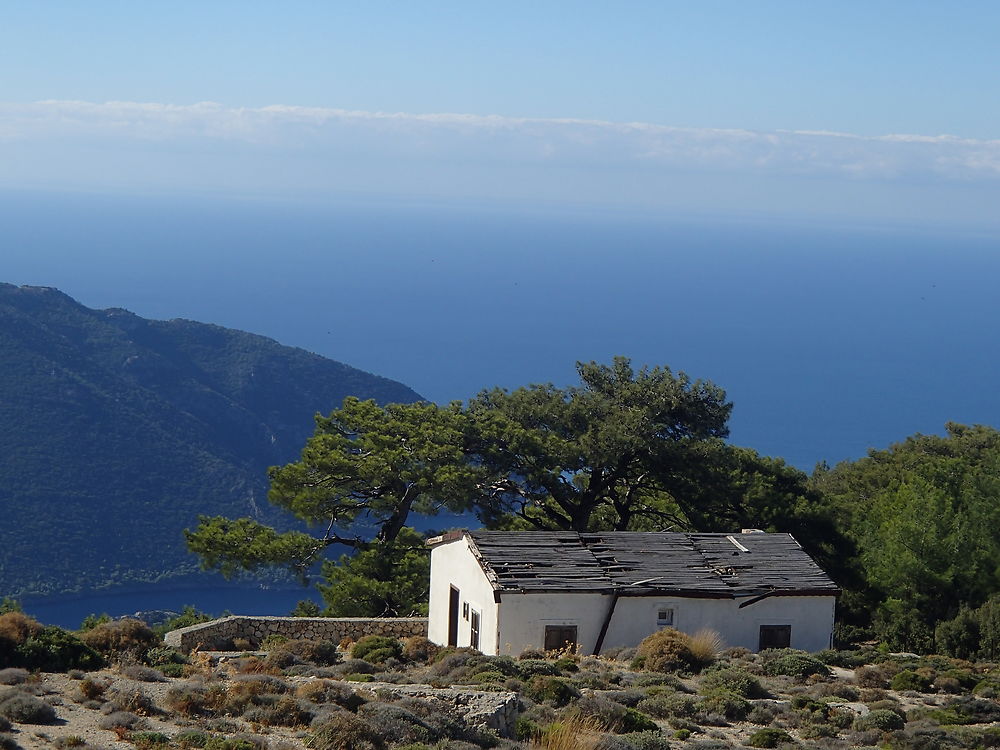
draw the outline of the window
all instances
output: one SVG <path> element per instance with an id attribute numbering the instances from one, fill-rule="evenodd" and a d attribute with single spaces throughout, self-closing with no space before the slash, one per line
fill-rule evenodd
<path id="1" fill-rule="evenodd" d="M 471 627 L 470 646 L 473 648 L 478 650 L 480 647 L 480 625 L 481 627 L 480 613 L 475 610 L 471 610 Z"/>
<path id="2" fill-rule="evenodd" d="M 667 627 L 672 627 L 674 624 L 674 610 L 671 608 L 666 608 L 662 607 L 657 609 L 657 627 L 661 629 Z"/>
<path id="3" fill-rule="evenodd" d="M 560 625 L 562 626 L 545 626 L 544 635 L 544 650 L 549 651 L 576 650 L 577 642 L 577 626 Z"/>
<path id="4" fill-rule="evenodd" d="M 759 633 L 759 650 L 779 648 L 790 648 L 791 625 L 761 625 Z"/>
<path id="5" fill-rule="evenodd" d="M 464 602 L 462 606 L 463 608 L 463 619 L 468 620 L 469 620 L 469 606 L 468 602 Z"/>

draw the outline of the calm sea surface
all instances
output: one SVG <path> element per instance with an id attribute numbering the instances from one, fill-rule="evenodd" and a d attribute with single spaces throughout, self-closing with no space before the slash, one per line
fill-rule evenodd
<path id="1" fill-rule="evenodd" d="M 608 360 L 620 353 L 639 363 L 664 364 L 721 384 L 733 399 L 732 440 L 810 471 L 816 462 L 854 458 L 916 432 L 940 432 L 946 420 L 1000 425 L 1000 401 L 994 393 L 1000 355 L 994 328 L 999 317 L 1000 238 L 959 228 L 865 227 L 801 222 L 646 216 L 368 203 L 315 205 L 185 199 L 6 194 L 0 201 L 0 223 L 4 228 L 0 282 L 56 286 L 90 307 L 124 307 L 144 317 L 194 319 L 256 332 L 404 382 L 432 400 L 464 399 L 493 384 L 512 387 L 533 382 L 572 383 L 575 360 Z"/>

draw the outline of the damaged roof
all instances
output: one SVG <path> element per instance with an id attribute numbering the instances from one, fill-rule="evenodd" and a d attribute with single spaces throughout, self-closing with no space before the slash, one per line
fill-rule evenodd
<path id="1" fill-rule="evenodd" d="M 620 595 L 669 595 L 726 598 L 764 594 L 800 594 L 836 595 L 839 589 L 789 533 L 592 532 L 548 531 L 463 531 L 488 577 L 498 591 L 536 592 L 616 593 Z"/>

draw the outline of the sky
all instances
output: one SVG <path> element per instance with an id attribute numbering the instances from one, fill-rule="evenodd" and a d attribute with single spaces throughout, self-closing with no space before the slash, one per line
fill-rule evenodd
<path id="1" fill-rule="evenodd" d="M 1000 188 L 1000 70 L 995 40 L 1000 4 L 971 0 L 956 6 L 933 2 L 880 0 L 844 3 L 760 2 L 363 2 L 76 2 L 4 3 L 0 40 L 0 189 L 207 193 L 318 200 L 355 196 L 604 207 L 620 210 L 841 217 L 857 221 L 948 222 L 995 227 Z"/>

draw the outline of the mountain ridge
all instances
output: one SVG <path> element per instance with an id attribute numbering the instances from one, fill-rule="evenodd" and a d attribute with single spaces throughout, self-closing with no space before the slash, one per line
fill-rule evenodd
<path id="1" fill-rule="evenodd" d="M 329 413 L 349 395 L 385 402 L 422 400 L 407 386 L 256 334 L 183 319 L 152 321 L 120 308 L 91 310 L 56 288 L 0 284 L 0 505 L 8 521 L 0 526 L 0 594 L 58 593 L 114 584 L 143 582 L 192 574 L 197 566 L 183 548 L 182 529 L 194 525 L 198 514 L 252 515 L 268 520 L 266 467 L 294 460 L 313 429 L 315 413 Z"/>

